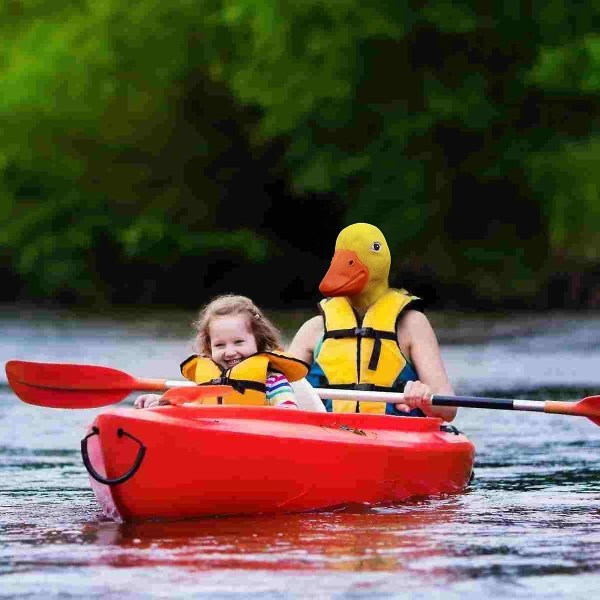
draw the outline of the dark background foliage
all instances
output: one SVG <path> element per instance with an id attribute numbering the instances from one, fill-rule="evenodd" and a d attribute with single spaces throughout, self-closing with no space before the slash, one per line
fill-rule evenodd
<path id="1" fill-rule="evenodd" d="M 250 294 L 259 303 L 277 308 L 313 305 L 339 229 L 352 222 L 368 221 L 382 228 L 393 251 L 393 284 L 406 287 L 441 308 L 594 308 L 600 304 L 600 143 L 598 123 L 600 100 L 600 36 L 594 26 L 600 15 L 594 4 L 563 1 L 482 3 L 372 1 L 367 5 L 356 0 L 287 2 L 152 0 L 91 2 L 87 1 L 11 0 L 0 7 L 0 264 L 3 274 L 0 301 L 99 306 L 135 304 L 195 307 L 217 292 L 234 291 Z"/>

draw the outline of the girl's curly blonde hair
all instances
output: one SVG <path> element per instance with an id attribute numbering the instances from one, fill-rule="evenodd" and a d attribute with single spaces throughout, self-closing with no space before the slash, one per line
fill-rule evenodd
<path id="1" fill-rule="evenodd" d="M 280 331 L 262 313 L 252 300 L 245 296 L 232 294 L 225 294 L 216 297 L 207 304 L 200 312 L 197 319 L 191 324 L 197 331 L 194 345 L 194 349 L 197 354 L 204 357 L 211 357 L 211 345 L 209 333 L 209 324 L 214 317 L 224 316 L 241 315 L 246 317 L 249 329 L 255 337 L 258 352 L 269 351 L 279 351 L 283 350 Z"/>

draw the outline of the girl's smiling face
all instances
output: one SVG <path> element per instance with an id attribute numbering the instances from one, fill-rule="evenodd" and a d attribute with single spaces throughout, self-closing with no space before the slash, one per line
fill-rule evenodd
<path id="1" fill-rule="evenodd" d="M 251 330 L 246 315 L 230 315 L 224 316 L 212 317 L 208 327 L 212 359 L 223 368 L 230 368 L 245 358 L 257 352 L 257 346 L 255 337 Z"/>

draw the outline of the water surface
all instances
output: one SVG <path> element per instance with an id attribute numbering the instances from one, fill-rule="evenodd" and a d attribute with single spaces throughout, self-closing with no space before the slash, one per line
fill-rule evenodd
<path id="1" fill-rule="evenodd" d="M 79 442 L 88 424 L 103 409 L 83 410 L 46 409 L 22 403 L 5 387 L 0 389 L 0 598 L 64 597 L 175 598 L 434 598 L 594 598 L 600 583 L 600 429 L 586 418 L 462 408 L 455 423 L 476 445 L 475 480 L 463 494 L 414 500 L 397 506 L 361 507 L 298 515 L 213 518 L 177 523 L 118 524 L 104 519 L 91 491 L 79 452 Z M 513 316 L 491 319 L 432 315 L 450 376 L 458 393 L 506 395 L 542 399 L 579 398 L 600 387 L 600 320 L 591 315 Z M 114 319 L 30 310 L 7 312 L 0 320 L 0 361 L 19 359 L 97 364 L 119 368 L 138 376 L 179 377 L 178 363 L 190 353 L 189 315 L 130 316 Z"/>

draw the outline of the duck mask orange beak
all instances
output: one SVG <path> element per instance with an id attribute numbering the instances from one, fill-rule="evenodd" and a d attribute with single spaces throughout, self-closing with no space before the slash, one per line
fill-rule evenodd
<path id="1" fill-rule="evenodd" d="M 359 259 L 356 253 L 352 251 L 343 249 L 337 249 L 334 254 L 329 268 L 327 272 L 319 285 L 319 290 L 323 295 L 328 297 L 347 296 L 352 296 L 361 292 L 366 285 L 369 279 L 369 270 Z"/>

